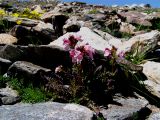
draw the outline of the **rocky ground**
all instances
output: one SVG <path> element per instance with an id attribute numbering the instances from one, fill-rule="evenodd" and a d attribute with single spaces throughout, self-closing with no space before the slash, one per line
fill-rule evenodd
<path id="1" fill-rule="evenodd" d="M 59 120 L 86 120 L 95 119 L 120 120 L 141 120 L 145 119 L 150 120 L 156 120 L 160 119 L 160 102 L 160 31 L 160 13 L 159 9 L 155 9 L 144 7 L 110 7 L 91 5 L 78 2 L 73 2 L 71 3 L 60 3 L 54 6 L 50 4 L 30 6 L 32 10 L 26 14 L 21 6 L 15 7 L 7 7 L 6 3 L 0 3 L 0 72 L 1 76 L 0 80 L 0 119 L 3 120 Z M 123 51 L 127 56 L 120 60 L 116 56 L 114 60 L 119 64 L 126 67 L 129 74 L 128 75 L 127 79 L 122 76 L 126 74 L 121 73 L 110 75 L 109 78 L 119 80 L 111 90 L 115 91 L 111 94 L 112 98 L 111 102 L 105 104 L 101 101 L 107 101 L 111 98 L 101 95 L 96 95 L 100 93 L 98 91 L 103 84 L 99 84 L 92 89 L 96 93 L 91 98 L 94 102 L 93 104 L 89 102 L 85 103 L 78 100 L 69 101 L 70 97 L 74 97 L 67 94 L 57 94 L 62 96 L 55 100 L 53 96 L 53 93 L 60 89 L 66 91 L 71 88 L 73 84 L 68 84 L 67 78 L 61 70 L 57 75 L 57 71 L 61 65 L 65 68 L 72 67 L 73 58 L 72 61 L 69 55 L 69 53 L 64 47 L 64 39 L 79 35 L 83 42 L 82 44 L 89 45 L 94 49 L 94 56 L 90 54 L 96 61 L 97 66 L 105 61 L 101 60 L 104 50 L 113 49 L 107 54 L 114 54 L 113 45 L 117 52 Z M 18 88 L 18 84 L 22 82 L 26 85 L 30 83 L 37 87 L 41 86 L 47 94 L 48 90 L 51 94 L 50 87 L 52 90 L 52 96 L 39 103 L 30 104 L 33 102 L 23 103 L 27 99 L 26 97 L 29 93 L 24 97 L 22 87 Z M 132 74 L 137 75 L 135 74 L 141 73 L 136 80 L 139 82 L 133 82 Z M 64 78 L 63 84 L 56 81 L 57 76 L 60 77 Z M 109 82 L 107 82 L 109 94 L 110 96 L 110 86 Z M 128 92 L 132 86 L 132 94 Z M 51 78 L 56 78 L 54 81 L 49 81 Z M 102 76 L 100 79 L 109 79 Z M 15 81 L 9 82 L 13 77 Z M 72 102 L 82 104 L 78 105 Z M 23 16 L 19 14 L 23 12 Z M 114 66 L 112 62 L 110 66 Z M 91 101 L 87 99 L 86 101 Z M 85 107 L 80 105 L 85 105 Z"/>

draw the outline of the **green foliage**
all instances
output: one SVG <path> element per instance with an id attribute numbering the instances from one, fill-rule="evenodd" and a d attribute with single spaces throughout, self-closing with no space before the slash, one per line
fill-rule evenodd
<path id="1" fill-rule="evenodd" d="M 135 64 L 140 64 L 144 61 L 146 57 L 148 52 L 150 52 L 146 49 L 149 49 L 147 47 L 143 45 L 138 42 L 139 43 L 135 43 L 132 48 L 132 51 L 128 53 L 127 52 L 126 59 L 128 60 Z"/>
<path id="2" fill-rule="evenodd" d="M 5 20 L 4 21 L 1 17 L 0 20 L 0 33 L 5 33 L 9 32 L 10 28 L 9 22 Z"/>
<path id="3" fill-rule="evenodd" d="M 160 12 L 160 9 L 158 8 L 150 8 L 145 10 L 142 12 L 149 14 L 153 13 L 154 12 Z"/>
<path id="4" fill-rule="evenodd" d="M 133 36 L 129 33 L 122 33 L 122 38 L 128 39 L 132 37 Z"/>
<path id="5" fill-rule="evenodd" d="M 0 88 L 7 86 L 6 85 L 7 80 L 8 82 L 8 78 L 6 78 L 1 75 L 0 76 Z"/>
<path id="6" fill-rule="evenodd" d="M 97 14 L 98 12 L 98 10 L 97 9 L 93 9 L 89 11 L 88 14 Z"/>
<path id="7" fill-rule="evenodd" d="M 17 90 L 21 98 L 22 102 L 30 103 L 34 103 L 46 101 L 50 99 L 55 97 L 54 94 L 46 91 L 44 91 L 43 87 L 33 87 L 32 83 L 28 83 L 26 86 L 24 79 L 20 79 L 7 77 L 2 77 L 4 76 L 0 75 L 0 88 L 2 88 L 6 87 L 6 83 L 7 84 L 15 90 Z"/>
<path id="8" fill-rule="evenodd" d="M 13 78 L 15 79 L 12 79 L 8 81 L 8 85 L 12 87 L 14 89 L 20 92 L 22 91 L 23 87 L 23 79 L 17 80 L 19 79 Z"/>
<path id="9" fill-rule="evenodd" d="M 21 96 L 22 102 L 30 103 L 34 103 L 46 101 L 47 99 L 46 95 L 43 91 L 42 93 L 42 90 L 38 88 L 28 87 L 29 88 L 25 88 L 21 91 L 24 93 L 21 93 Z"/>
<path id="10" fill-rule="evenodd" d="M 133 25 L 137 28 L 136 29 L 135 31 L 140 31 L 144 30 L 144 31 L 148 32 L 152 29 L 148 26 L 140 25 L 138 24 Z"/>
<path id="11" fill-rule="evenodd" d="M 152 28 L 160 31 L 160 19 L 159 19 L 155 21 L 153 21 L 153 25 Z"/>

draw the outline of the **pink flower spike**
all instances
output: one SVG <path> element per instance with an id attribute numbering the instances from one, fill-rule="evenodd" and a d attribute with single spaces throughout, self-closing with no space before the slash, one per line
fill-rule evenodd
<path id="1" fill-rule="evenodd" d="M 83 55 L 85 55 L 81 52 L 77 50 L 74 49 L 69 52 L 70 54 L 70 56 L 72 59 L 73 64 L 74 63 L 79 63 L 77 64 L 81 63 L 82 59 L 83 61 Z"/>
<path id="2" fill-rule="evenodd" d="M 70 44 L 72 44 L 69 42 L 71 41 L 65 38 L 63 40 L 64 49 L 67 50 L 71 49 L 70 48 Z"/>
<path id="3" fill-rule="evenodd" d="M 90 46 L 91 45 L 86 44 L 85 46 L 84 44 L 84 49 L 85 51 L 89 56 L 93 61 L 93 54 L 95 54 L 95 49 Z"/>
<path id="4" fill-rule="evenodd" d="M 70 41 L 68 39 L 64 38 L 63 41 L 63 45 L 68 44 L 70 44 Z"/>
<path id="5" fill-rule="evenodd" d="M 106 48 L 104 52 L 104 56 L 107 57 L 111 54 L 111 50 L 107 48 Z"/>

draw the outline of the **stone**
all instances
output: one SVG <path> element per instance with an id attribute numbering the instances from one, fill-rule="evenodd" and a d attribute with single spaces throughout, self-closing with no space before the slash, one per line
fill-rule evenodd
<path id="1" fill-rule="evenodd" d="M 108 41 L 111 39 L 114 39 L 115 37 L 106 32 L 100 31 L 102 30 L 94 29 L 92 30 L 99 35 L 104 39 Z"/>
<path id="2" fill-rule="evenodd" d="M 63 26 L 64 26 L 66 21 L 68 18 L 68 16 L 62 13 L 58 12 L 55 10 L 48 12 L 43 14 L 41 18 L 43 21 L 47 23 L 48 22 L 54 25 L 53 26 L 53 27 L 57 35 L 60 36 L 63 34 Z"/>
<path id="3" fill-rule="evenodd" d="M 28 27 L 20 25 L 16 25 L 10 30 L 10 34 L 15 37 L 19 39 L 24 38 L 26 36 L 30 33 L 30 31 L 31 27 Z M 20 42 L 19 40 L 17 41 Z"/>
<path id="4" fill-rule="evenodd" d="M 123 98 L 120 97 L 113 100 L 117 103 L 117 105 L 111 104 L 108 105 L 108 109 L 103 109 L 100 111 L 107 120 L 119 120 L 130 119 L 134 119 L 134 115 L 139 113 L 141 110 L 145 109 L 148 104 L 148 101 L 144 100 L 139 98 L 140 99 L 132 98 L 125 98 L 127 99 Z M 147 114 L 146 115 L 147 117 Z"/>
<path id="5" fill-rule="evenodd" d="M 159 120 L 160 118 L 160 112 L 152 114 L 151 114 L 147 120 Z"/>
<path id="6" fill-rule="evenodd" d="M 160 84 L 158 84 L 152 80 L 146 80 L 142 83 L 144 83 L 146 89 L 152 93 L 153 95 L 158 97 L 159 99 L 160 97 Z"/>
<path id="7" fill-rule="evenodd" d="M 81 36 L 82 41 L 83 40 L 82 44 L 85 43 L 87 43 L 93 47 L 94 49 L 104 51 L 106 47 L 110 47 L 109 48 L 111 47 L 107 41 L 102 38 L 102 37 L 97 34 L 93 32 L 88 28 L 86 27 L 82 27 L 79 32 L 75 33 L 67 33 L 60 37 L 56 40 L 50 43 L 49 45 L 54 46 L 54 45 L 59 47 L 63 49 L 63 40 L 64 38 L 68 38 L 70 35 Z"/>
<path id="8" fill-rule="evenodd" d="M 137 28 L 131 24 L 127 23 L 121 22 L 120 29 L 119 31 L 125 33 L 134 34 L 134 30 Z"/>
<path id="9" fill-rule="evenodd" d="M 4 59 L 0 57 L 0 74 L 5 74 L 3 73 L 7 72 L 7 70 L 12 63 L 10 60 Z"/>
<path id="10" fill-rule="evenodd" d="M 15 104 L 20 101 L 20 98 L 19 97 L 15 97 L 9 96 L 11 97 L 4 97 L 0 98 L 3 105 L 11 105 Z"/>
<path id="11" fill-rule="evenodd" d="M 46 102 L 46 103 L 28 104 L 22 104 L 22 103 L 10 106 L 6 105 L 4 106 L 0 106 L 0 119 L 5 120 L 10 120 L 14 119 L 19 120 L 46 120 L 44 119 L 51 120 L 91 120 L 92 116 L 93 116 L 93 112 L 87 108 L 79 105 L 73 104 L 67 104 L 51 102 Z"/>
<path id="12" fill-rule="evenodd" d="M 100 31 L 101 30 L 94 29 L 93 31 L 99 35 L 105 40 L 109 42 L 108 43 L 116 47 L 116 48 L 120 48 L 118 47 L 122 45 L 122 40 L 111 35 L 109 33 Z"/>
<path id="13" fill-rule="evenodd" d="M 64 24 L 63 29 L 64 33 L 71 32 L 77 32 L 80 30 L 80 26 L 81 28 L 84 24 L 84 22 L 82 21 L 77 20 L 80 18 L 77 16 L 73 16 L 71 17 L 67 20 L 65 26 Z"/>
<path id="14" fill-rule="evenodd" d="M 142 65 L 143 67 L 143 72 L 144 74 L 148 79 L 153 81 L 159 84 L 160 84 L 160 63 L 151 61 L 147 61 L 146 63 Z"/>
<path id="15" fill-rule="evenodd" d="M 96 14 L 88 14 L 84 15 L 84 20 L 86 21 L 90 20 L 99 21 L 103 21 L 104 23 L 104 19 L 105 21 L 107 16 L 104 14 L 98 13 Z"/>
<path id="16" fill-rule="evenodd" d="M 154 49 L 157 45 L 159 40 L 160 40 L 160 32 L 156 30 L 153 30 L 153 31 L 146 33 L 135 36 L 131 38 L 127 41 L 123 42 L 122 46 L 120 46 L 120 50 L 123 51 L 127 52 L 131 51 L 135 51 L 135 49 L 140 49 L 138 50 L 140 54 L 141 53 L 143 53 L 141 52 L 146 53 L 148 51 L 150 51 Z"/>
<path id="17" fill-rule="evenodd" d="M 40 5 L 36 5 L 32 7 L 32 10 L 38 12 L 39 13 L 43 13 L 45 11 L 42 10 Z"/>
<path id="18" fill-rule="evenodd" d="M 7 86 L 6 88 L 1 88 L 0 91 L 0 95 L 6 97 L 18 97 L 19 96 L 17 91 L 12 89 L 13 88 L 11 88 Z"/>
<path id="19" fill-rule="evenodd" d="M 5 45 L 0 51 L 0 57 L 11 61 L 15 61 L 19 60 L 23 58 L 23 51 L 20 50 L 17 46 L 11 45 Z"/>
<path id="20" fill-rule="evenodd" d="M 31 31 L 34 33 L 32 34 L 37 36 L 37 39 L 38 37 L 43 45 L 45 44 L 47 44 L 52 41 L 53 41 L 57 38 L 54 28 L 53 30 L 53 25 L 51 23 L 47 23 L 41 22 L 39 24 L 34 27 L 33 27 Z"/>
<path id="21" fill-rule="evenodd" d="M 29 62 L 23 61 L 16 61 L 16 62 L 12 64 L 9 68 L 7 72 L 7 75 L 10 77 L 15 76 L 21 78 L 25 78 L 23 79 L 28 80 L 32 82 L 36 85 L 37 85 L 43 81 L 40 80 L 43 80 L 44 75 L 47 75 L 51 73 L 51 70 L 46 68 L 40 67 L 42 66 L 35 65 Z"/>
<path id="22" fill-rule="evenodd" d="M 25 45 L 37 43 L 40 44 L 47 44 L 56 39 L 58 37 L 55 35 L 55 31 L 53 29 L 53 25 L 49 23 L 39 22 L 36 26 L 32 27 L 28 27 L 20 25 L 16 25 L 10 30 L 10 34 L 11 34 L 16 37 L 18 38 L 18 40 L 17 44 L 20 45 Z"/>
<path id="23" fill-rule="evenodd" d="M 40 46 L 35 45 L 32 45 L 28 46 L 20 46 L 20 48 L 23 52 L 25 54 L 25 58 L 24 60 L 32 63 L 46 68 L 55 69 L 55 67 L 59 66 L 60 65 L 67 66 L 71 65 L 71 59 L 68 52 L 67 52 L 61 48 L 56 46 L 44 45 L 38 45 Z"/>
<path id="24" fill-rule="evenodd" d="M 29 27 L 33 27 L 37 25 L 39 22 L 38 20 L 34 20 L 26 18 L 19 18 L 8 16 L 10 17 L 6 16 L 8 17 L 4 17 L 3 20 L 16 24 L 17 24 L 17 21 L 20 20 L 21 21 L 21 25 Z"/>
<path id="25" fill-rule="evenodd" d="M 143 13 L 135 11 L 130 11 L 126 12 L 121 12 L 117 14 L 121 17 L 119 18 L 126 19 L 126 22 L 130 23 L 139 24 L 145 26 L 152 26 L 151 22 L 150 21 L 146 19 L 146 15 L 143 14 Z"/>
<path id="26" fill-rule="evenodd" d="M 17 43 L 18 39 L 17 41 L 17 38 L 12 36 L 12 35 L 4 33 L 1 33 L 0 36 L 0 44 L 13 44 Z"/>

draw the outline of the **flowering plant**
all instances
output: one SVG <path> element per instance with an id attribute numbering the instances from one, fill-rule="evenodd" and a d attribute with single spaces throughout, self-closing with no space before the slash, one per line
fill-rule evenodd
<path id="1" fill-rule="evenodd" d="M 83 40 L 82 41 L 81 36 L 76 36 L 76 37 L 72 35 L 68 37 L 70 38 L 66 39 L 67 38 L 63 39 L 63 41 L 64 49 L 68 51 L 69 51 L 70 55 L 71 59 L 72 57 L 72 62 L 75 63 L 80 64 L 82 61 L 84 57 L 85 56 L 89 56 L 91 60 L 93 60 L 93 56 L 95 52 L 95 49 L 93 48 L 87 43 L 83 45 L 77 45 L 78 42 L 82 42 Z"/>

